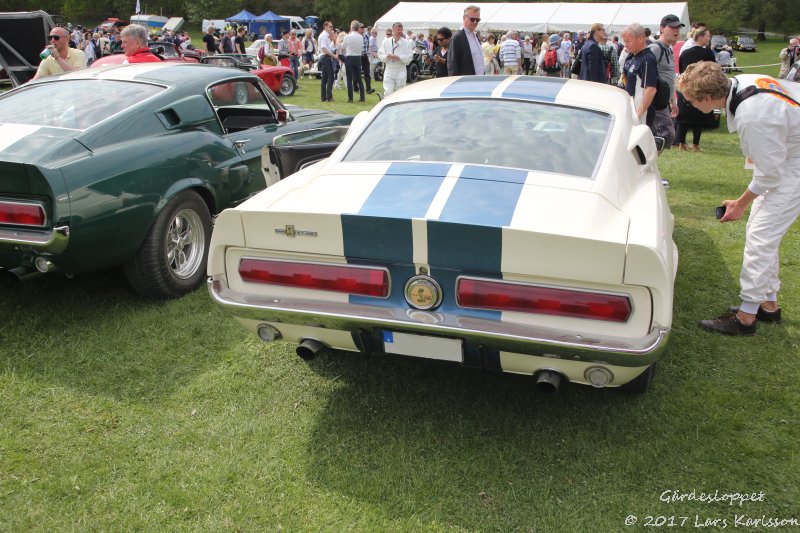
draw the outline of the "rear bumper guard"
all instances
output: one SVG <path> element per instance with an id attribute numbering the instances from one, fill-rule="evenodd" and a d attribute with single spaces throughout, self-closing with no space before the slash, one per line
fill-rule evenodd
<path id="1" fill-rule="evenodd" d="M 372 328 L 461 339 L 495 350 L 595 363 L 632 367 L 645 366 L 657 361 L 665 352 L 670 332 L 668 328 L 655 325 L 646 336 L 636 339 L 595 335 L 582 335 L 572 332 L 456 315 L 445 315 L 441 313 L 389 308 L 355 304 L 247 295 L 230 289 L 224 276 L 213 276 L 208 279 L 208 288 L 213 301 L 233 316 L 238 318 L 347 331 L 355 333 Z"/>
<path id="2" fill-rule="evenodd" d="M 66 249 L 69 239 L 69 226 L 60 226 L 49 230 L 28 230 L 4 228 L 0 228 L 0 246 L 7 245 L 30 248 L 39 253 L 58 254 L 62 252 Z"/>

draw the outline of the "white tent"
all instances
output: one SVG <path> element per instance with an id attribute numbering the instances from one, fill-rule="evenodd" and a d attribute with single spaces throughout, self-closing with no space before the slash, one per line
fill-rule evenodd
<path id="1" fill-rule="evenodd" d="M 620 33 L 624 27 L 633 22 L 637 22 L 657 33 L 662 17 L 668 14 L 676 14 L 688 29 L 689 23 L 688 4 L 684 2 L 656 3 L 487 3 L 475 2 L 481 9 L 481 20 L 477 30 L 483 32 L 491 31 L 496 32 L 514 30 L 524 32 L 551 33 L 557 31 L 571 31 L 588 30 L 594 22 L 604 23 L 609 33 Z M 374 26 L 381 36 L 395 22 L 403 23 L 405 31 L 428 34 L 445 25 L 454 31 L 461 28 L 463 11 L 469 2 L 400 2 L 376 21 Z"/>

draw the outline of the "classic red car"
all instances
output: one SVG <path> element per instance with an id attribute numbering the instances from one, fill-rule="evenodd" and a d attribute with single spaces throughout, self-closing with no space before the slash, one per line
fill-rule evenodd
<path id="1" fill-rule="evenodd" d="M 232 68 L 238 68 L 252 73 L 259 77 L 273 92 L 281 96 L 292 96 L 296 90 L 297 85 L 293 72 L 290 67 L 282 66 L 268 66 L 258 65 L 256 58 L 241 54 L 212 55 L 201 58 L 200 63 Z"/>

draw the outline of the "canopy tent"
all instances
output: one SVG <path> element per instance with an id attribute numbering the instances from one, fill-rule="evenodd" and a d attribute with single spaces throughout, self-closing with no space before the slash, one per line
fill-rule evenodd
<path id="1" fill-rule="evenodd" d="M 269 33 L 276 39 L 280 39 L 282 32 L 290 29 L 290 20 L 271 11 L 268 11 L 256 17 L 251 30 L 262 38 Z"/>
<path id="2" fill-rule="evenodd" d="M 676 14 L 688 29 L 689 23 L 688 4 L 684 2 L 657 3 L 484 3 L 475 3 L 481 8 L 481 20 L 477 29 L 482 32 L 498 32 L 512 30 L 533 33 L 550 33 L 558 31 L 573 31 L 587 30 L 596 22 L 603 23 L 609 33 L 619 33 L 632 22 L 637 22 L 657 33 L 662 17 L 668 14 Z M 463 9 L 471 3 L 437 2 L 400 2 L 376 21 L 374 26 L 381 36 L 395 22 L 403 23 L 405 31 L 427 34 L 443 26 L 456 30 L 462 27 Z"/>
<path id="3" fill-rule="evenodd" d="M 245 9 L 234 15 L 224 20 L 228 22 L 233 22 L 241 26 L 246 26 L 248 32 L 253 33 L 257 31 L 259 25 L 255 21 L 259 18 Z"/>

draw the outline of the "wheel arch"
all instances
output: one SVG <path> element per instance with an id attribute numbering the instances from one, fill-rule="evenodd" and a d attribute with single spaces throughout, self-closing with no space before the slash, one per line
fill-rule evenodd
<path id="1" fill-rule="evenodd" d="M 209 211 L 212 215 L 217 213 L 219 202 L 216 194 L 212 186 L 207 182 L 198 178 L 187 178 L 182 180 L 177 181 L 170 186 L 159 201 L 153 214 L 153 221 L 170 201 L 181 192 L 189 190 L 198 194 L 208 207 Z"/>

